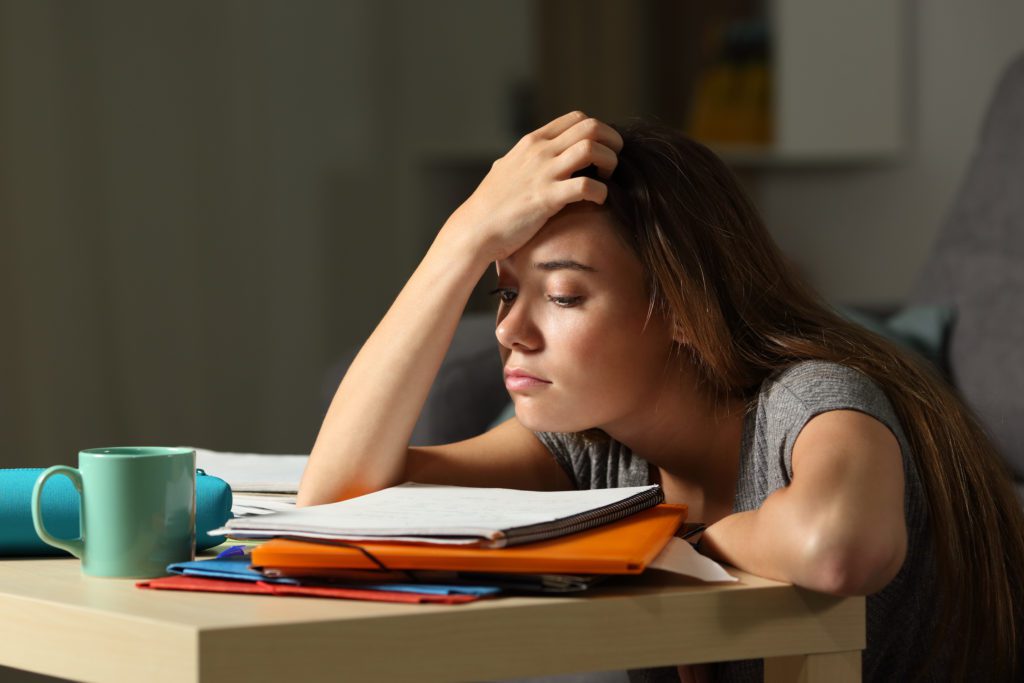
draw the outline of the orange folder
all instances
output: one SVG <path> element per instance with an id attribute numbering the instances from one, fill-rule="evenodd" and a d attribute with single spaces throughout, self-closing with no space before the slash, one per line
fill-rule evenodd
<path id="1" fill-rule="evenodd" d="M 477 572 L 588 574 L 639 574 L 660 552 L 687 518 L 687 505 L 660 504 L 620 520 L 584 531 L 538 542 L 498 549 L 369 541 L 350 542 L 369 553 L 389 570 L 439 570 Z M 312 574 L 323 574 L 325 569 L 380 569 L 378 565 L 357 548 L 338 545 L 331 541 L 316 541 L 275 538 L 253 549 L 251 565 L 258 569 L 276 569 L 293 576 L 308 570 Z"/>

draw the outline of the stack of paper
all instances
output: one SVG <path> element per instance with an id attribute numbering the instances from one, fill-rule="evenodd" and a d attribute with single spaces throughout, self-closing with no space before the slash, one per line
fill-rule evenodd
<path id="1" fill-rule="evenodd" d="M 308 459 L 308 455 L 283 455 L 219 452 L 196 448 L 196 466 L 209 474 L 225 480 L 233 492 L 297 494 L 300 481 Z"/>
<path id="2" fill-rule="evenodd" d="M 295 496 L 276 496 L 252 494 L 232 494 L 232 512 L 236 518 L 253 515 L 263 515 L 292 510 L 296 509 Z"/>
<path id="3" fill-rule="evenodd" d="M 225 480 L 233 493 L 232 513 L 236 518 L 257 515 L 263 515 L 295 509 L 296 497 L 301 477 L 308 459 L 307 455 L 285 455 L 221 452 L 196 448 L 196 466 L 208 474 Z"/>

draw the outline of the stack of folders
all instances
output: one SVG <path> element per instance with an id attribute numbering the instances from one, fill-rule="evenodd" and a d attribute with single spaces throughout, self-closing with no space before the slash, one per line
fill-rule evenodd
<path id="1" fill-rule="evenodd" d="M 138 584 L 143 587 L 309 595 L 390 601 L 461 603 L 505 593 L 568 593 L 587 590 L 609 576 L 641 573 L 661 553 L 686 519 L 686 505 L 666 505 L 660 485 L 561 492 L 431 485 L 412 482 L 336 503 L 233 519 L 225 527 L 213 531 L 250 543 L 261 542 L 248 553 L 168 567 L 175 575 Z"/>

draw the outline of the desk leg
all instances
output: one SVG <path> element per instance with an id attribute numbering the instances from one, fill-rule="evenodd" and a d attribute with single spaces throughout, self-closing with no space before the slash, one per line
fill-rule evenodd
<path id="1" fill-rule="evenodd" d="M 764 659 L 764 683 L 859 683 L 862 679 L 861 662 L 862 650 L 845 652 L 769 658 Z"/>

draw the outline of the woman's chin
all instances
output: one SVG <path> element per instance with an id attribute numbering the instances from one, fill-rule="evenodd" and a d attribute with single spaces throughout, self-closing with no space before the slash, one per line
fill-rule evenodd
<path id="1" fill-rule="evenodd" d="M 596 428 L 592 423 L 583 422 L 578 419 L 563 419 L 553 418 L 549 415 L 545 416 L 534 415 L 531 411 L 521 409 L 517 406 L 515 414 L 520 424 L 530 431 L 537 432 L 569 433 L 574 432 L 579 432 Z"/>

